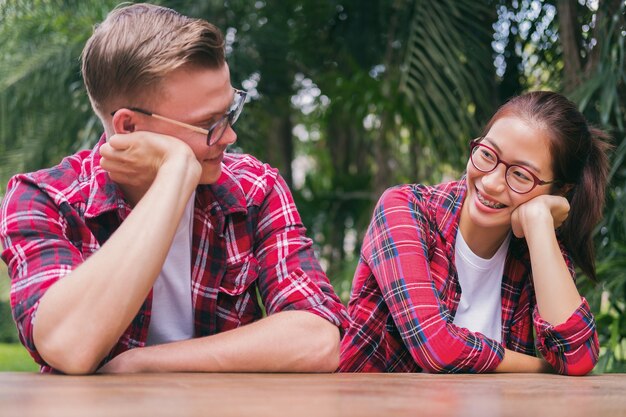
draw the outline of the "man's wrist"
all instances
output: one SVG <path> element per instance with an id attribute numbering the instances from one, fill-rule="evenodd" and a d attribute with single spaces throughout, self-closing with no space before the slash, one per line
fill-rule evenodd
<path id="1" fill-rule="evenodd" d="M 202 169 L 199 163 L 193 154 L 180 152 L 175 154 L 164 160 L 164 161 L 158 171 L 157 177 L 174 178 L 181 178 L 185 183 L 189 182 L 195 187 L 198 183 L 201 175 Z"/>

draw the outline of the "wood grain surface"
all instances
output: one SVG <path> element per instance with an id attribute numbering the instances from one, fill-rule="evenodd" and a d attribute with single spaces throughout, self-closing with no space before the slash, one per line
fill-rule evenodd
<path id="1" fill-rule="evenodd" d="M 161 374 L 68 376 L 25 373 L 0 373 L 0 416 L 65 416 L 264 416 L 481 416 L 548 416 L 555 417 L 626 416 L 626 374 L 611 374 L 582 377 L 524 374 L 486 375 L 370 374 Z"/>

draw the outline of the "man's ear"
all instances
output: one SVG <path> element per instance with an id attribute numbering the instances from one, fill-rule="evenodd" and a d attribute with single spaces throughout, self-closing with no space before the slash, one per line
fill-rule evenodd
<path id="1" fill-rule="evenodd" d="M 112 123 L 114 130 L 116 134 L 130 133 L 136 131 L 137 117 L 138 117 L 137 113 L 129 109 L 121 108 L 115 112 L 112 119 Z"/>

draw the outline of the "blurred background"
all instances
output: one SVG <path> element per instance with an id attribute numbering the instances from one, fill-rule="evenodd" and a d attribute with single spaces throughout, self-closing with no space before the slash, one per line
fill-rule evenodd
<path id="1" fill-rule="evenodd" d="M 171 0 L 157 3 L 214 23 L 224 32 L 233 85 L 248 90 L 250 98 L 236 126 L 239 140 L 232 151 L 250 153 L 278 168 L 292 189 L 301 214 L 321 260 L 339 296 L 347 302 L 362 239 L 376 201 L 386 188 L 401 183 L 436 183 L 461 176 L 468 156 L 468 140 L 479 135 L 483 124 L 505 99 L 530 90 L 545 89 L 561 92 L 573 100 L 592 123 L 611 132 L 615 145 L 605 219 L 596 232 L 599 285 L 579 275 L 578 286 L 593 306 L 601 339 L 601 360 L 595 372 L 626 371 L 626 220 L 625 113 L 626 109 L 625 0 L 302 0 L 256 1 L 251 0 L 201 1 Z M 94 26 L 120 1 L 100 0 L 0 0 L 0 198 L 11 175 L 54 165 L 65 155 L 93 146 L 103 130 L 90 107 L 80 76 L 80 53 Z M 9 309 L 9 281 L 4 263 L 0 265 L 0 370 L 36 370 L 18 342 Z"/>

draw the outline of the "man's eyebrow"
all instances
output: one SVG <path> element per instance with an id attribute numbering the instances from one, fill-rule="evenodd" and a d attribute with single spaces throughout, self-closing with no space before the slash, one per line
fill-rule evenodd
<path id="1" fill-rule="evenodd" d="M 202 118 L 201 123 L 204 122 L 208 122 L 215 121 L 220 117 L 224 115 L 229 111 L 232 104 L 235 99 L 236 91 L 233 87 L 232 89 L 232 93 L 230 101 L 229 101 L 224 110 L 215 111 L 210 113 Z"/>

